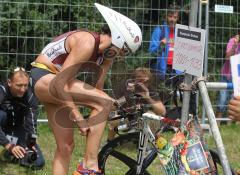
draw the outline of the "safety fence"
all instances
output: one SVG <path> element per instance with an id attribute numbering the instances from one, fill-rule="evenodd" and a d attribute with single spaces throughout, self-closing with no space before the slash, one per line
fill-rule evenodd
<path id="1" fill-rule="evenodd" d="M 142 66 L 149 66 L 149 59 L 155 60 L 155 57 L 148 53 L 148 49 L 152 31 L 156 25 L 161 25 L 170 4 L 176 4 L 181 6 L 179 24 L 188 25 L 188 19 L 190 0 L 134 0 L 118 0 L 120 1 L 106 0 L 99 1 L 91 0 L 87 1 L 71 0 L 72 1 L 56 0 L 42 1 L 28 0 L 16 1 L 2 0 L 0 3 L 0 72 L 1 80 L 4 81 L 7 77 L 11 68 L 17 66 L 23 66 L 29 71 L 31 67 L 30 64 L 36 57 L 40 53 L 42 48 L 54 37 L 64 32 L 81 28 L 87 28 L 98 31 L 104 22 L 94 6 L 94 1 L 110 7 L 128 16 L 139 24 L 143 33 L 143 43 L 141 48 L 135 55 L 127 57 L 125 63 L 119 62 L 114 64 L 112 69 L 109 73 L 104 88 L 105 91 L 112 95 L 112 90 L 118 81 L 124 77 L 128 77 L 130 72 L 136 68 Z M 238 0 L 216 0 L 214 1 L 200 0 L 200 9 L 198 23 L 199 27 L 203 28 L 209 31 L 208 40 L 208 51 L 207 62 L 204 68 L 205 75 L 208 76 L 209 81 L 216 82 L 220 81 L 221 77 L 221 68 L 225 61 L 225 51 L 228 40 L 238 32 L 240 24 L 239 11 L 240 5 Z M 213 107 L 216 108 L 219 91 L 210 91 L 210 96 Z M 224 5 L 221 10 L 216 10 L 216 5 Z M 226 112 L 223 116 L 227 116 Z M 199 112 L 202 113 L 200 108 Z"/>

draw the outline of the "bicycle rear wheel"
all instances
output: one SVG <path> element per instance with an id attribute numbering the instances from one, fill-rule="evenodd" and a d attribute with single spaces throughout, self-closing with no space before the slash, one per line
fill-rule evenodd
<path id="1" fill-rule="evenodd" d="M 125 135 L 120 136 L 109 142 L 102 148 L 98 156 L 100 169 L 104 172 L 105 175 L 132 175 L 136 174 L 138 145 L 139 135 L 138 131 L 133 133 L 129 133 Z M 161 174 L 156 169 L 156 165 L 155 168 L 153 167 L 147 170 L 144 170 L 142 174 L 146 175 L 157 174 Z M 158 163 L 159 165 L 158 161 L 155 165 Z"/>

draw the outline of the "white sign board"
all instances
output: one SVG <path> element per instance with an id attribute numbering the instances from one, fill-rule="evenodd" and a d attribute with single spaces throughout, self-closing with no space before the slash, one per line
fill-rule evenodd
<path id="1" fill-rule="evenodd" d="M 215 5 L 215 12 L 220 13 L 233 13 L 233 6 L 223 5 Z"/>
<path id="2" fill-rule="evenodd" d="M 236 55 L 230 57 L 231 68 L 232 78 L 234 93 L 235 96 L 239 96 L 240 94 L 240 54 Z"/>
<path id="3" fill-rule="evenodd" d="M 175 36 L 174 47 L 173 68 L 180 71 L 186 71 L 186 73 L 196 76 L 201 76 L 202 74 L 203 68 L 204 54 L 205 34 L 205 30 L 193 27 L 182 25 L 177 24 L 176 27 Z"/>

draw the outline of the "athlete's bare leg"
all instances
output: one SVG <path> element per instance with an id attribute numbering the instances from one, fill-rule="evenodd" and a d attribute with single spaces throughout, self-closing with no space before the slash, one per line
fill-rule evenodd
<path id="1" fill-rule="evenodd" d="M 47 113 L 49 124 L 53 132 L 56 142 L 57 148 L 55 152 L 55 156 L 54 156 L 52 172 L 53 175 L 67 175 L 68 173 L 69 164 L 71 159 L 71 155 L 74 147 L 73 132 L 73 127 L 71 127 L 67 128 L 59 125 L 55 120 L 55 111 L 59 109 L 58 105 L 46 103 L 44 105 Z M 67 117 L 65 116 L 56 116 L 61 118 L 62 117 Z"/>
<path id="2" fill-rule="evenodd" d="M 85 105 L 93 109 L 92 113 L 89 120 L 89 125 L 87 138 L 86 151 L 84 161 L 85 166 L 91 169 L 98 170 L 98 161 L 97 159 L 98 151 L 102 135 L 106 124 L 106 120 L 112 107 L 113 101 L 109 96 L 102 91 L 85 84 L 82 82 L 77 80 L 73 80 L 66 89 L 66 93 L 72 94 L 72 99 L 81 105 Z M 56 140 L 57 148 L 53 164 L 53 175 L 65 175 L 68 170 L 69 163 L 73 149 L 73 128 L 65 128 L 56 123 L 56 116 L 58 119 L 65 118 L 70 119 L 65 112 L 60 112 L 56 114 L 57 111 L 61 109 L 62 105 L 60 100 L 49 93 L 49 83 L 54 77 L 55 76 L 50 74 L 41 78 L 37 83 L 35 87 L 36 95 L 39 97 L 40 101 L 44 102 L 46 107 L 50 124 L 54 134 Z M 61 134 L 64 133 L 64 135 Z"/>
<path id="3" fill-rule="evenodd" d="M 94 107 L 90 116 L 89 122 L 90 126 L 89 131 L 87 135 L 86 147 L 85 154 L 83 162 L 85 167 L 89 169 L 98 170 L 98 154 L 102 136 L 106 125 L 106 121 L 112 108 L 113 100 L 104 93 L 103 92 L 96 89 L 92 89 L 89 96 L 91 100 L 89 101 L 84 101 L 86 102 L 92 107 Z M 83 86 L 76 81 L 72 84 L 71 88 L 71 92 L 75 92 L 75 90 L 79 90 L 80 88 L 85 94 L 89 93 L 81 88 L 81 86 Z M 95 99 L 93 101 L 92 99 L 95 95 Z M 103 111 L 105 112 L 100 112 Z"/>

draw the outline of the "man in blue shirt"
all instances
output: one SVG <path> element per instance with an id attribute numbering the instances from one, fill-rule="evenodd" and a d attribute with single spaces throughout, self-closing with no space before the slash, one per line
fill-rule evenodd
<path id="1" fill-rule="evenodd" d="M 180 12 L 178 11 L 180 10 L 179 6 L 174 5 L 170 5 L 166 15 L 166 19 L 165 22 L 164 20 L 162 25 L 159 25 L 155 27 L 152 33 L 151 38 L 149 49 L 149 52 L 155 57 L 151 64 L 151 68 L 153 69 L 160 75 L 161 79 L 165 79 L 166 77 L 165 76 L 169 74 L 178 74 L 181 72 L 172 69 L 173 56 L 174 50 L 174 44 L 175 26 L 177 22 L 179 19 Z"/>
<path id="2" fill-rule="evenodd" d="M 176 5 L 170 5 L 166 14 L 166 19 L 162 24 L 155 27 L 152 33 L 150 42 L 149 51 L 154 58 L 151 62 L 151 68 L 155 71 L 157 75 L 160 79 L 165 81 L 165 85 L 174 89 L 177 85 L 183 81 L 183 76 L 178 76 L 174 78 L 171 78 L 180 73 L 182 72 L 172 69 L 174 51 L 174 47 L 175 27 L 177 22 L 178 22 L 180 15 L 180 7 Z M 195 93 L 194 91 L 191 95 L 190 104 L 190 113 L 194 115 L 196 115 L 196 98 Z"/>

